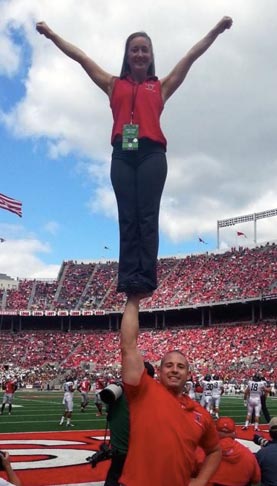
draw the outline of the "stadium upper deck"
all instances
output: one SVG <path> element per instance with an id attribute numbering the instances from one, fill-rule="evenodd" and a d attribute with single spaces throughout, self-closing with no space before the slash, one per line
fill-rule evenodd
<path id="1" fill-rule="evenodd" d="M 261 299 L 266 296 L 277 296 L 277 245 L 269 245 L 253 248 L 242 248 L 221 254 L 204 254 L 179 258 L 166 258 L 158 260 L 158 275 L 159 287 L 151 299 L 145 300 L 142 305 L 144 309 L 152 309 L 185 307 L 254 299 Z M 34 280 L 23 280 L 19 282 L 18 289 L 2 290 L 0 294 L 0 310 L 8 312 L 17 311 L 55 311 L 60 310 L 73 311 L 95 310 L 114 311 L 121 310 L 125 300 L 124 294 L 117 294 L 115 290 L 117 277 L 117 262 L 95 263 L 78 263 L 70 261 L 63 263 L 57 281 L 50 283 Z"/>
<path id="2" fill-rule="evenodd" d="M 142 301 L 141 326 L 152 330 L 143 333 L 141 338 L 145 356 L 151 361 L 157 361 L 164 345 L 183 346 L 194 364 L 195 369 L 215 367 L 225 375 L 232 369 L 232 376 L 241 377 L 252 373 L 255 366 L 262 366 L 272 380 L 276 366 L 276 354 L 271 345 L 276 341 L 277 317 L 276 307 L 277 285 L 277 246 L 273 244 L 251 249 L 232 250 L 222 254 L 204 254 L 179 258 L 160 259 L 158 263 L 159 287 L 152 298 Z M 93 362 L 96 366 L 119 361 L 118 333 L 104 332 L 98 330 L 117 330 L 126 296 L 116 293 L 117 262 L 95 263 L 80 263 L 69 261 L 63 263 L 57 281 L 47 282 L 32 280 L 21 280 L 17 289 L 2 290 L 0 294 L 0 330 L 13 332 L 2 333 L 2 360 L 9 356 L 15 364 L 19 362 L 33 368 L 42 362 L 53 362 L 75 367 L 86 361 Z M 232 327 L 214 326 L 214 324 L 233 323 Z"/>

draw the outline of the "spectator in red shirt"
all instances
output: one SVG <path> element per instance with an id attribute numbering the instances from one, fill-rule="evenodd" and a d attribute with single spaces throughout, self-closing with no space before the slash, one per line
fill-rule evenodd
<path id="1" fill-rule="evenodd" d="M 220 444 L 222 451 L 222 459 L 218 469 L 209 481 L 208 486 L 245 486 L 249 484 L 255 485 L 260 483 L 261 477 L 261 471 L 255 456 L 247 447 L 235 440 L 236 433 L 235 430 L 235 422 L 230 417 L 220 417 L 216 423 L 216 427 L 220 440 Z"/>

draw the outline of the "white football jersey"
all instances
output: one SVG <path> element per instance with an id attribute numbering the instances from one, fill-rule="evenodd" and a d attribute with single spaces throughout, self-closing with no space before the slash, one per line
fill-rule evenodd
<path id="1" fill-rule="evenodd" d="M 206 396 L 212 396 L 213 384 L 213 382 L 211 381 L 203 380 L 202 383 L 203 391 L 203 395 Z"/>
<path id="2" fill-rule="evenodd" d="M 195 398 L 194 384 L 193 383 L 191 380 L 188 380 L 186 383 L 186 387 L 188 396 L 193 399 Z"/>
<path id="3" fill-rule="evenodd" d="M 64 390 L 64 393 L 70 393 L 72 394 L 74 390 L 74 385 L 73 381 L 66 381 L 63 386 Z"/>
<path id="4" fill-rule="evenodd" d="M 264 388 L 264 382 L 262 381 L 259 382 L 251 380 L 248 383 L 249 394 L 250 398 L 259 397 L 263 394 Z"/>
<path id="5" fill-rule="evenodd" d="M 212 380 L 212 386 L 213 384 L 212 392 L 212 396 L 215 397 L 219 397 L 221 395 L 223 386 L 223 381 L 221 380 Z"/>

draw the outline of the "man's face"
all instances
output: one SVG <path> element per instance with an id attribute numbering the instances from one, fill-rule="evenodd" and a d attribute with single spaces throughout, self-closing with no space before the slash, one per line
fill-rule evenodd
<path id="1" fill-rule="evenodd" d="M 182 394 L 184 387 L 188 377 L 188 362 L 182 354 L 175 352 L 171 352 L 166 355 L 162 361 L 159 373 L 160 382 L 170 391 L 174 394 L 178 395 Z"/>

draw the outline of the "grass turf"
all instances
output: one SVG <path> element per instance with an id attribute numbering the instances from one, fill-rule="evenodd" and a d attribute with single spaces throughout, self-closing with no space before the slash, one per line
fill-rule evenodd
<path id="1" fill-rule="evenodd" d="M 0 416 L 0 433 L 19 432 L 61 431 L 69 429 L 65 425 L 59 426 L 60 419 L 64 411 L 64 407 L 62 403 L 63 393 L 54 391 L 45 392 L 37 391 L 17 391 L 14 398 L 12 414 L 8 416 L 8 406 L 5 407 L 4 414 Z M 101 417 L 96 416 L 97 410 L 91 397 L 89 404 L 84 413 L 80 411 L 81 395 L 76 393 L 74 394 L 74 408 L 72 416 L 72 423 L 75 427 L 71 430 L 82 430 L 101 429 L 105 428 L 106 421 L 105 416 Z"/>
<path id="2" fill-rule="evenodd" d="M 69 430 L 65 425 L 60 426 L 59 422 L 64 410 L 62 403 L 63 393 L 54 391 L 45 392 L 37 391 L 17 391 L 14 400 L 12 414 L 8 416 L 8 411 L 7 404 L 3 416 L 0 416 L 0 433 L 23 432 L 40 432 Z M 74 408 L 72 416 L 73 430 L 92 430 L 105 429 L 106 421 L 105 416 L 101 417 L 96 416 L 97 411 L 92 396 L 86 411 L 82 413 L 80 409 L 81 398 L 80 394 L 74 393 Z M 229 416 L 233 418 L 237 424 L 244 424 L 246 413 L 246 409 L 243 404 L 243 396 L 234 397 L 224 396 L 221 401 L 220 416 Z M 268 397 L 267 404 L 271 416 L 277 416 L 277 398 Z M 265 423 L 263 415 L 261 417 L 261 423 Z"/>

